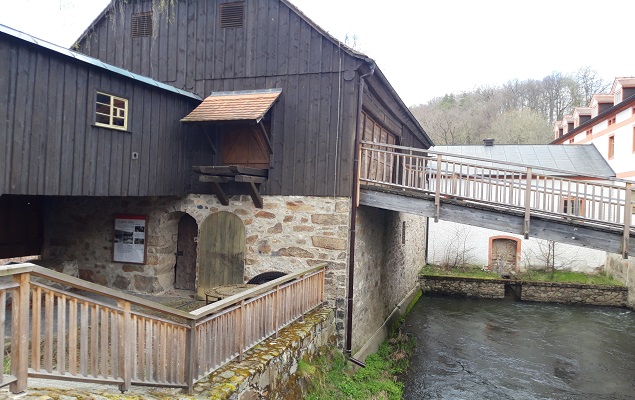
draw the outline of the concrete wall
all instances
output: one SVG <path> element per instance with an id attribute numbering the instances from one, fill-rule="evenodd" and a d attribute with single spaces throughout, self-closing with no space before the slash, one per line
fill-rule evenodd
<path id="1" fill-rule="evenodd" d="M 375 351 L 388 333 L 389 323 L 385 323 L 390 317 L 403 311 L 418 289 L 418 272 L 424 264 L 426 241 L 426 218 L 408 214 L 382 210 L 363 206 L 358 209 L 356 225 L 355 261 L 353 325 L 353 354 L 360 359 Z M 402 235 L 405 222 L 405 237 Z"/>
<path id="2" fill-rule="evenodd" d="M 625 284 L 629 289 L 629 294 L 627 304 L 629 308 L 635 310 L 635 257 L 632 256 L 625 260 L 619 255 L 607 253 L 606 268 L 606 273 Z"/>
<path id="3" fill-rule="evenodd" d="M 535 238 L 524 239 L 522 235 L 516 235 L 504 232 L 450 222 L 440 220 L 437 224 L 431 221 L 429 229 L 429 249 L 428 262 L 441 265 L 457 259 L 462 260 L 467 264 L 482 266 L 488 266 L 489 237 L 502 235 L 521 239 L 521 249 L 519 267 L 523 269 L 529 266 L 533 268 L 544 268 L 547 241 Z M 603 269 L 606 259 L 606 253 L 602 251 L 564 244 L 556 243 L 556 268 L 588 273 L 593 273 Z"/>
<path id="4" fill-rule="evenodd" d="M 346 198 L 278 196 L 264 196 L 264 209 L 255 208 L 249 196 L 234 196 L 228 206 L 221 206 L 215 196 L 192 195 L 183 198 L 170 197 L 144 198 L 111 198 L 69 197 L 49 198 L 47 207 L 44 258 L 52 258 L 77 265 L 79 277 L 108 287 L 135 292 L 160 294 L 173 291 L 176 244 L 179 218 L 185 213 L 191 215 L 199 225 L 211 214 L 222 210 L 234 213 L 239 216 L 245 225 L 246 244 L 245 255 L 245 280 L 262 272 L 274 270 L 290 272 L 323 262 L 329 263 L 326 278 L 326 297 L 330 306 L 339 305 L 338 326 L 343 327 L 346 274 L 348 262 L 348 241 L 350 200 Z M 140 214 L 148 217 L 147 260 L 145 265 L 112 262 L 113 230 L 113 218 L 114 214 Z"/>

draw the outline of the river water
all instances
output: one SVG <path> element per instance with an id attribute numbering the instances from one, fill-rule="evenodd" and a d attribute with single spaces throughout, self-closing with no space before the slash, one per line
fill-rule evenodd
<path id="1" fill-rule="evenodd" d="M 442 297 L 422 297 L 405 320 L 404 331 L 416 337 L 417 347 L 405 380 L 405 399 L 599 399 L 635 399 L 635 313 L 624 309 L 557 305 L 552 304 Z"/>

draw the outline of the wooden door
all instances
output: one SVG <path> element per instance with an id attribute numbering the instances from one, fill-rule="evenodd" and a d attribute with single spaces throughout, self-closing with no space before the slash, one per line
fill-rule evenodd
<path id="1" fill-rule="evenodd" d="M 177 251 L 176 255 L 175 276 L 175 281 L 174 285 L 175 289 L 196 290 L 196 269 L 197 247 L 196 239 L 198 231 L 198 227 L 194 218 L 187 214 L 180 218 L 178 226 Z"/>
<path id="2" fill-rule="evenodd" d="M 224 129 L 222 139 L 222 151 L 223 163 L 226 165 L 238 165 L 256 168 L 269 168 L 270 156 L 267 145 L 259 126 L 232 126 Z"/>
<path id="3" fill-rule="evenodd" d="M 491 260 L 494 271 L 501 272 L 517 271 L 517 242 L 511 239 L 500 238 L 492 240 L 492 260 Z"/>
<path id="4" fill-rule="evenodd" d="M 244 275 L 245 229 L 243 222 L 238 216 L 229 212 L 222 211 L 211 215 L 202 223 L 199 238 L 199 265 L 197 295 L 200 299 L 204 299 L 204 292 L 208 288 L 229 284 L 243 283 Z"/>

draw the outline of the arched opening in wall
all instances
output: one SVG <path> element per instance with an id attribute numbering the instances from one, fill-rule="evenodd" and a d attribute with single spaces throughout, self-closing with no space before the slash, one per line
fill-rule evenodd
<path id="1" fill-rule="evenodd" d="M 178 225 L 177 243 L 174 285 L 175 289 L 196 290 L 196 272 L 197 244 L 198 226 L 195 219 L 188 214 L 183 214 L 179 220 Z"/>
<path id="2" fill-rule="evenodd" d="M 517 272 L 518 270 L 520 258 L 521 244 L 520 239 L 507 236 L 495 236 L 489 238 L 489 269 L 498 273 L 499 275 L 504 276 L 508 275 L 512 272 Z"/>
<path id="3" fill-rule="evenodd" d="M 245 244 L 245 226 L 239 216 L 229 212 L 222 211 L 209 215 L 201 225 L 199 239 L 199 262 L 197 295 L 198 299 L 205 299 L 205 290 L 213 287 L 230 284 L 243 284 L 244 276 Z"/>

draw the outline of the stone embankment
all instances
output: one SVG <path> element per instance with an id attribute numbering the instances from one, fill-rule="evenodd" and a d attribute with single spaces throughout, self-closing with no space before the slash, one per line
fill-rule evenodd
<path id="1" fill-rule="evenodd" d="M 419 279 L 424 294 L 446 295 L 466 297 L 501 299 L 506 297 L 506 293 L 522 301 L 546 302 L 557 303 L 620 307 L 627 307 L 628 291 L 627 287 L 565 283 L 535 282 L 512 280 L 466 278 L 431 276 L 424 276 Z"/>

